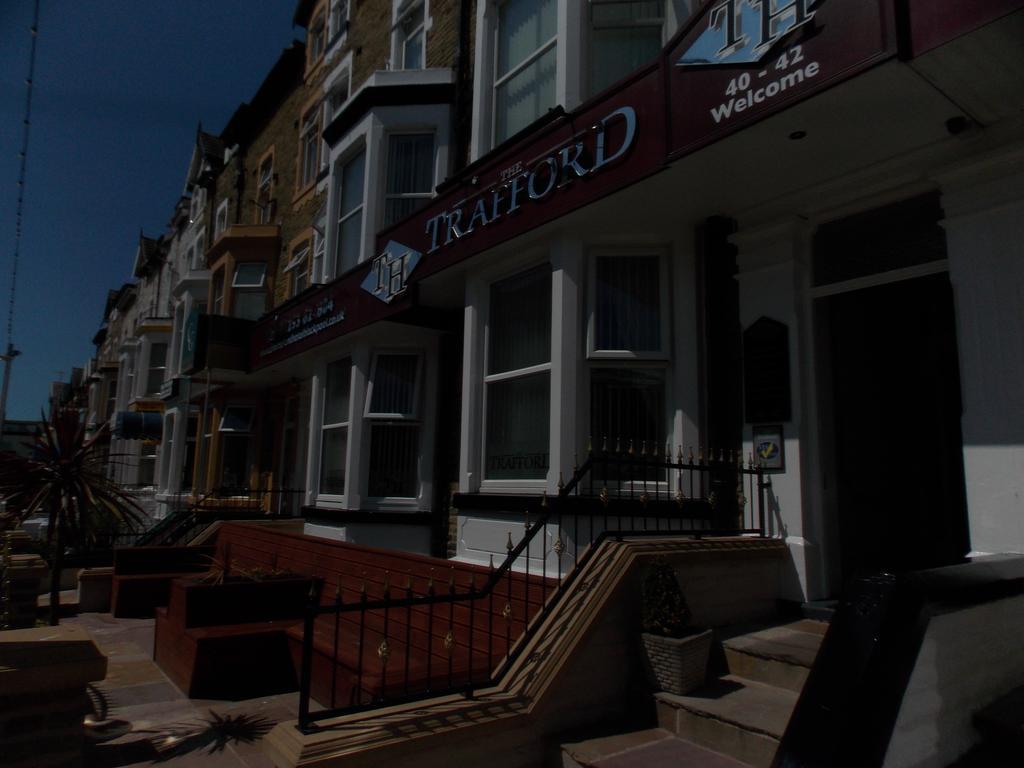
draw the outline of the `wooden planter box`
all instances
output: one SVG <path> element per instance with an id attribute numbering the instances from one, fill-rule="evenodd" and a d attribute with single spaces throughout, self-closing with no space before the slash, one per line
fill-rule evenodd
<path id="1" fill-rule="evenodd" d="M 312 581 L 304 576 L 258 581 L 231 581 L 221 584 L 206 583 L 192 578 L 177 578 L 171 583 L 168 607 L 157 609 L 154 656 L 159 666 L 189 697 L 241 699 L 293 690 L 298 686 L 289 653 L 286 631 L 302 621 Z"/>
<path id="2" fill-rule="evenodd" d="M 646 633 L 642 633 L 642 642 L 646 653 L 647 669 L 652 683 L 660 690 L 677 695 L 684 695 L 705 683 L 713 635 L 710 629 L 680 638 L 673 638 Z"/>

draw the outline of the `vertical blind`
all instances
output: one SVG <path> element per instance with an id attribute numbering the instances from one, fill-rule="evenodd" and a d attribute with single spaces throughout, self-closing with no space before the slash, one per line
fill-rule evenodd
<path id="1" fill-rule="evenodd" d="M 634 256 L 626 257 L 613 256 L 596 258 L 595 281 L 595 310 L 594 349 L 599 350 L 626 350 L 636 352 L 661 350 L 661 323 L 659 257 L 655 256 Z"/>

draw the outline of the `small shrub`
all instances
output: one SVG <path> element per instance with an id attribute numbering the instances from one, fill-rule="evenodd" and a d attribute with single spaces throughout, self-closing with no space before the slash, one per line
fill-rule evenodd
<path id="1" fill-rule="evenodd" d="M 670 637 L 682 637 L 688 633 L 691 613 L 677 579 L 675 570 L 663 556 L 655 560 L 644 579 L 642 587 L 642 614 L 643 632 Z"/>

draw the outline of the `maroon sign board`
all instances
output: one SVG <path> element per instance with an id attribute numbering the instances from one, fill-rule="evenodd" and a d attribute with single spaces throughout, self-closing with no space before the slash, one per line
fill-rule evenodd
<path id="1" fill-rule="evenodd" d="M 665 161 L 663 74 L 661 59 L 624 82 L 620 88 L 533 132 L 526 138 L 463 172 L 453 186 L 414 216 L 379 234 L 377 253 L 405 251 L 415 254 L 415 264 L 408 277 L 417 281 L 624 188 L 661 169 Z"/>
<path id="2" fill-rule="evenodd" d="M 713 0 L 696 16 L 668 49 L 669 130 L 671 139 L 670 156 L 674 158 L 693 151 L 798 102 L 895 55 L 896 47 L 891 0 Z"/>
<path id="3" fill-rule="evenodd" d="M 1024 8 L 1024 0 L 972 0 L 968 2 L 961 0 L 908 0 L 910 25 L 910 42 L 913 56 L 918 56 L 1014 11 Z"/>

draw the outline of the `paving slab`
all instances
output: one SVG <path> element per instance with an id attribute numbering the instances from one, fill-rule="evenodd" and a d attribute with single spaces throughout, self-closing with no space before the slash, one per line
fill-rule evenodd
<path id="1" fill-rule="evenodd" d="M 86 755 L 86 768 L 121 768 L 151 766 L 157 762 L 177 768 L 271 768 L 272 764 L 262 752 L 261 740 L 276 723 L 297 718 L 298 694 L 292 693 L 243 701 L 189 700 L 165 675 L 152 659 L 154 619 L 116 619 L 109 614 L 87 613 L 61 622 L 85 628 L 108 659 L 108 677 L 93 686 L 91 694 L 97 710 L 97 719 L 113 725 L 111 730 L 127 729 L 121 736 L 91 746 Z"/>
<path id="2" fill-rule="evenodd" d="M 600 738 L 563 746 L 563 751 L 570 761 L 567 765 L 575 765 L 581 768 L 749 768 L 748 764 L 740 762 L 730 757 L 676 737 L 664 729 L 647 730 Z"/>

